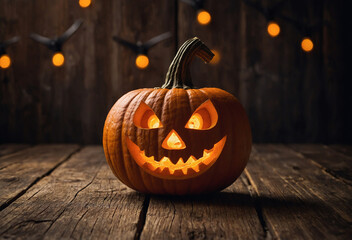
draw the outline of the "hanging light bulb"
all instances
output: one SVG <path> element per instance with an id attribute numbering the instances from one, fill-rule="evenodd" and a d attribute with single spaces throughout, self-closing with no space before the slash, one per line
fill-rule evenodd
<path id="1" fill-rule="evenodd" d="M 198 23 L 202 25 L 206 25 L 210 23 L 211 21 L 211 16 L 209 12 L 203 9 L 202 9 L 198 11 L 197 18 Z"/>
<path id="2" fill-rule="evenodd" d="M 280 27 L 276 22 L 272 21 L 270 22 L 269 22 L 267 26 L 267 30 L 268 34 L 272 37 L 275 37 L 279 35 L 280 31 Z"/>
<path id="3" fill-rule="evenodd" d="M 63 65 L 65 60 L 64 57 L 64 56 L 61 52 L 57 52 L 53 55 L 52 60 L 52 64 L 57 67 L 59 67 Z"/>
<path id="4" fill-rule="evenodd" d="M 136 58 L 135 62 L 136 66 L 140 69 L 145 69 L 149 64 L 149 59 L 146 55 L 142 54 L 139 54 Z"/>
<path id="5" fill-rule="evenodd" d="M 301 43 L 301 47 L 303 51 L 308 52 L 312 51 L 312 50 L 314 46 L 314 45 L 311 39 L 307 37 L 305 39 L 304 37 Z"/>
<path id="6" fill-rule="evenodd" d="M 86 8 L 90 6 L 91 4 L 91 0 L 79 0 L 79 4 L 82 8 Z"/>
<path id="7" fill-rule="evenodd" d="M 11 59 L 10 58 L 7 54 L 3 54 L 0 58 L 0 68 L 1 68 L 5 69 L 10 67 L 11 63 Z"/>

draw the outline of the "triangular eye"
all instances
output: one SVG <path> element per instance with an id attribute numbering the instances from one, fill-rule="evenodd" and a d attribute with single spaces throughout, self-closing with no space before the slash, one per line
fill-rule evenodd
<path id="1" fill-rule="evenodd" d="M 163 127 L 163 124 L 162 126 L 161 122 L 154 112 L 148 105 L 143 102 L 141 102 L 135 113 L 134 117 L 133 118 L 134 125 L 140 128 L 149 129 L 154 129 Z"/>
<path id="2" fill-rule="evenodd" d="M 207 100 L 196 109 L 186 124 L 185 128 L 199 130 L 207 130 L 213 128 L 217 123 L 218 119 L 218 115 L 216 110 L 214 106 L 210 100 Z"/>

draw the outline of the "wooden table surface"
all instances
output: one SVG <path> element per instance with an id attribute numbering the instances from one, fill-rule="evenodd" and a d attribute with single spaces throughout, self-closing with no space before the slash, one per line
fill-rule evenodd
<path id="1" fill-rule="evenodd" d="M 35 146 L 6 144 L 0 146 L 0 239 L 190 239 L 352 239 L 352 146 L 334 145 L 307 145 L 257 144 L 253 146 L 251 158 L 243 174 L 234 184 L 221 192 L 209 195 L 177 197 L 143 195 L 130 189 L 117 180 L 108 167 L 101 146 L 55 145 L 39 145 Z"/>

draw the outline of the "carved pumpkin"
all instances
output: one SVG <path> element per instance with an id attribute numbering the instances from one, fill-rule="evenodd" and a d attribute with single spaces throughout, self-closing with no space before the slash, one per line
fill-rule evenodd
<path id="1" fill-rule="evenodd" d="M 194 89 L 190 78 L 189 65 L 195 55 L 208 62 L 214 57 L 212 53 L 197 37 L 188 40 L 182 45 L 170 66 L 163 87 L 156 89 L 140 89 L 129 92 L 120 98 L 111 109 L 107 117 L 104 128 L 103 143 L 106 159 L 114 174 L 126 185 L 141 192 L 159 194 L 194 194 L 220 190 L 230 185 L 241 174 L 247 163 L 251 148 L 251 132 L 249 122 L 244 109 L 234 96 L 218 88 L 208 88 Z"/>

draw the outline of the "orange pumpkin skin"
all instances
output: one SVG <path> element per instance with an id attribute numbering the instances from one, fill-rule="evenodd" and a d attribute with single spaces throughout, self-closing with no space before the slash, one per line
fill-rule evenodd
<path id="1" fill-rule="evenodd" d="M 210 88 L 194 89 L 186 87 L 182 88 L 172 87 L 174 88 L 146 89 L 134 90 L 124 95 L 114 104 L 107 117 L 104 128 L 103 137 L 104 152 L 108 163 L 115 176 L 131 188 L 144 193 L 180 195 L 206 193 L 221 190 L 232 184 L 243 171 L 249 158 L 252 143 L 250 125 L 244 109 L 237 99 L 226 91 L 216 88 Z M 225 143 L 219 155 L 211 165 L 200 164 L 198 173 L 190 169 L 185 173 L 180 172 L 180 178 L 176 175 L 176 170 L 174 175 L 160 173 L 156 174 L 152 170 L 148 171 L 139 165 L 131 153 L 131 142 L 138 146 L 148 157 L 153 156 L 157 162 L 164 157 L 168 157 L 174 165 L 181 156 L 186 161 L 191 155 L 197 159 L 201 158 L 204 150 L 211 149 L 220 141 Z M 217 112 L 217 122 L 212 128 L 205 130 L 184 128 L 194 111 L 209 99 Z M 162 127 L 153 129 L 138 128 L 133 120 L 138 108 L 142 102 L 149 106 L 162 123 Z M 173 150 L 166 149 L 161 145 L 170 132 L 175 130 L 185 145 L 185 149 Z M 211 52 L 208 56 L 211 60 Z"/>

